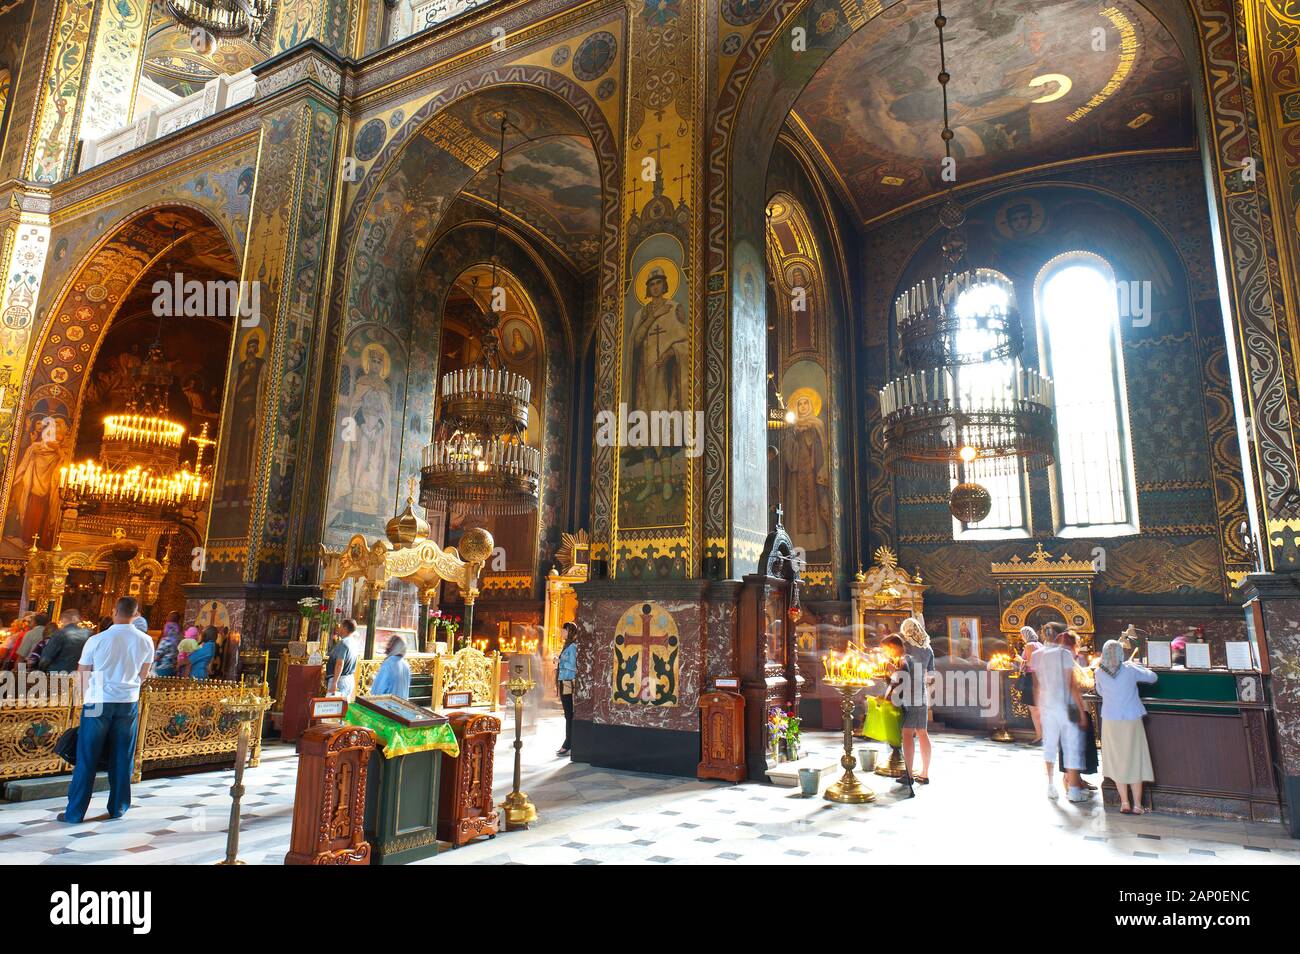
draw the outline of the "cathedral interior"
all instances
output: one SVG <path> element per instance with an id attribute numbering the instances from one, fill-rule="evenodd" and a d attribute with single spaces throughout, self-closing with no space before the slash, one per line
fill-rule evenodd
<path id="1" fill-rule="evenodd" d="M 869 706 L 844 695 L 839 661 L 868 659 L 910 617 L 919 621 L 939 671 L 986 680 L 992 704 L 933 704 L 935 738 L 1027 742 L 1038 725 L 1017 687 L 1027 628 L 1068 627 L 1085 658 L 1122 637 L 1161 678 L 1147 726 L 1156 765 L 1150 810 L 1261 826 L 1281 856 L 1300 834 L 1300 327 L 1300 5 L 1290 0 L 160 0 L 0 0 L 0 627 L 74 608 L 92 628 L 133 595 L 156 643 L 167 619 L 237 634 L 223 672 L 156 695 L 259 683 L 268 699 L 253 755 L 307 732 L 308 702 L 324 697 L 331 628 L 346 617 L 359 623 L 358 695 L 400 635 L 422 706 L 494 713 L 507 775 L 514 733 L 573 709 L 563 750 L 591 770 L 764 785 L 802 752 L 773 727 L 824 733 L 833 767 Z M 51 755 L 60 720 L 34 703 L 0 718 L 0 781 L 55 778 L 69 769 Z M 194 766 L 246 750 L 150 734 L 143 713 L 135 768 Z M 572 622 L 577 675 L 556 670 Z"/>

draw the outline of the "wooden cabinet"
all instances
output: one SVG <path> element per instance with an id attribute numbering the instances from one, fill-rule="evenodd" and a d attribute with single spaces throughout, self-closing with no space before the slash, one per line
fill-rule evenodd
<path id="1" fill-rule="evenodd" d="M 375 753 L 376 738 L 371 730 L 351 725 L 335 726 L 321 725 L 306 730 L 301 736 L 299 762 L 292 822 L 290 850 L 285 859 L 285 865 L 365 865 L 370 863 L 370 846 L 364 835 L 367 784 L 371 758 Z"/>
<path id="2" fill-rule="evenodd" d="M 502 725 L 501 720 L 488 714 L 454 711 L 446 714 L 457 739 L 460 751 L 459 757 L 447 762 L 442 773 L 438 820 L 438 838 L 456 847 L 483 836 L 494 837 L 498 830 L 498 814 L 493 801 L 492 787 L 495 745 Z"/>
<path id="3" fill-rule="evenodd" d="M 324 694 L 320 691 L 323 665 L 315 664 L 296 664 L 287 666 L 284 705 L 281 727 L 281 737 L 283 741 L 290 742 L 296 741 L 308 727 L 310 700 L 314 697 Z"/>
<path id="4" fill-rule="evenodd" d="M 700 703 L 701 741 L 702 756 L 696 775 L 702 779 L 717 779 L 734 782 L 744 781 L 746 774 L 744 725 L 744 697 L 738 693 L 717 690 L 702 695 Z"/>

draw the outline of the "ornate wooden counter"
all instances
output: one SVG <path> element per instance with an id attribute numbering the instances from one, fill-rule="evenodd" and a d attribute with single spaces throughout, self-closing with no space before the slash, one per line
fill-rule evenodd
<path id="1" fill-rule="evenodd" d="M 1155 810 L 1259 821 L 1278 821 L 1282 804 L 1274 764 L 1270 725 L 1271 708 L 1266 702 L 1261 674 L 1240 672 L 1171 670 L 1158 672 L 1158 683 L 1140 686 L 1148 714 L 1144 722 L 1156 781 L 1144 787 L 1149 806 Z M 1100 700 L 1090 693 L 1087 697 L 1101 739 Z M 1114 787 L 1107 781 L 1103 792 L 1107 808 L 1119 807 Z M 1105 750 L 1101 760 L 1104 775 Z"/>

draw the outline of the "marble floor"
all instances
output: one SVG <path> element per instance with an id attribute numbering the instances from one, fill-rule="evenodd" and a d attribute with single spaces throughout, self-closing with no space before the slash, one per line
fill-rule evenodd
<path id="1" fill-rule="evenodd" d="M 1046 799 L 1038 749 L 958 735 L 936 735 L 931 785 L 916 787 L 917 797 L 903 800 L 888 778 L 865 776 L 878 795 L 876 803 L 852 807 L 799 796 L 797 789 L 755 784 L 731 785 L 599 769 L 553 756 L 562 735 L 562 719 L 548 716 L 525 738 L 523 786 L 541 812 L 535 827 L 441 853 L 428 864 L 609 864 L 824 863 L 1300 864 L 1300 844 L 1277 825 L 1219 822 L 1168 815 L 1120 816 L 1093 803 L 1080 805 Z M 102 792 L 92 803 L 87 823 L 73 827 L 55 821 L 62 799 L 0 804 L 0 864 L 209 864 L 223 858 L 229 806 L 229 770 L 146 780 L 134 788 L 134 806 L 123 820 L 106 819 Z M 292 746 L 267 746 L 261 765 L 246 772 L 239 857 L 251 864 L 279 864 L 288 848 L 296 768 Z M 498 799 L 510 790 L 512 749 L 503 737 L 495 763 Z M 833 756 L 839 738 L 828 733 L 805 733 L 808 749 Z"/>

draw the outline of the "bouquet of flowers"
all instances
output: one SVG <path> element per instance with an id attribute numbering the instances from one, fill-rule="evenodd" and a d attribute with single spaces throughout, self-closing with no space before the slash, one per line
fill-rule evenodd
<path id="1" fill-rule="evenodd" d="M 801 736 L 801 719 L 797 716 L 787 712 L 773 705 L 768 711 L 768 736 L 772 759 L 777 761 L 796 760 Z"/>
<path id="2" fill-rule="evenodd" d="M 435 632 L 434 641 L 437 641 L 436 630 L 440 628 L 446 631 L 445 640 L 453 652 L 462 647 L 457 643 L 456 635 L 461 627 L 461 616 L 445 613 L 440 610 L 431 610 L 430 615 L 430 623 L 434 628 Z"/>

